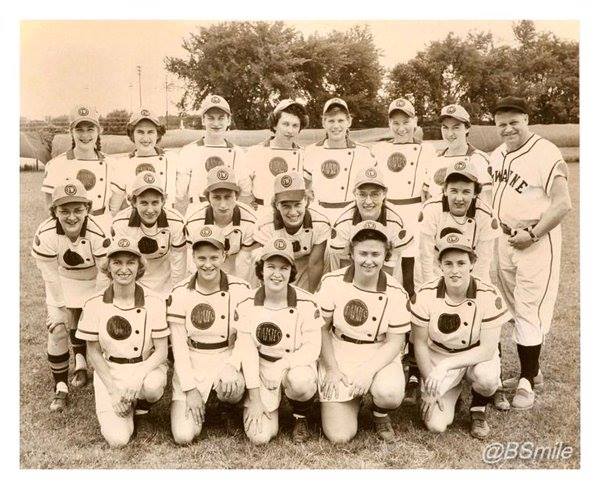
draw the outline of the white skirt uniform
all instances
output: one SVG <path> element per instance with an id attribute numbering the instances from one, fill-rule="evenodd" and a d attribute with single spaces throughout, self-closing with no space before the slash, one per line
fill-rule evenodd
<path id="1" fill-rule="evenodd" d="M 46 284 L 46 298 L 48 305 L 72 308 L 81 308 L 86 300 L 96 292 L 98 271 L 98 262 L 106 256 L 106 248 L 110 241 L 96 222 L 94 218 L 88 216 L 82 226 L 79 236 L 75 242 L 67 238 L 59 221 L 55 218 L 50 218 L 44 221 L 38 228 L 34 236 L 31 253 L 43 274 L 57 275 L 58 281 L 52 277 L 48 277 L 56 286 Z"/>
<path id="2" fill-rule="evenodd" d="M 391 276 L 381 270 L 376 291 L 367 291 L 359 288 L 353 284 L 354 276 L 354 265 L 329 273 L 324 276 L 317 296 L 323 319 L 332 318 L 332 329 L 330 333 L 332 337 L 333 353 L 341 372 L 348 375 L 360 365 L 367 362 L 376 355 L 383 343 L 387 334 L 404 334 L 410 331 L 410 316 L 407 306 L 409 296 L 399 283 Z M 351 389 L 340 382 L 337 386 L 337 396 L 333 398 L 325 398 L 321 390 L 319 392 L 321 402 L 344 402 L 352 399 Z M 324 367 L 319 363 L 319 390 L 326 373 Z M 402 355 L 400 354 L 393 362 L 401 362 Z"/>
<path id="3" fill-rule="evenodd" d="M 211 390 L 218 379 L 218 375 L 227 362 L 231 354 L 231 340 L 236 331 L 236 324 L 232 322 L 235 306 L 249 296 L 250 290 L 248 284 L 242 280 L 221 272 L 220 287 L 218 291 L 208 294 L 201 292 L 197 287 L 197 273 L 175 286 L 167 302 L 167 322 L 184 325 L 187 332 L 191 371 L 184 371 L 176 362 L 173 380 L 173 400 L 185 400 L 184 391 L 197 387 L 206 403 Z"/>
<path id="4" fill-rule="evenodd" d="M 258 351 L 260 375 L 273 380 L 279 380 L 273 377 L 273 363 L 280 359 L 287 358 L 291 369 L 297 367 L 305 366 L 313 370 L 316 383 L 316 360 L 320 351 L 320 330 L 322 323 L 317 305 L 314 301 L 312 295 L 297 287 L 288 284 L 287 307 L 277 310 L 272 310 L 264 307 L 265 292 L 263 287 L 258 288 L 251 297 L 239 304 L 236 310 L 236 322 L 238 330 L 250 334 Z M 260 380 L 246 378 L 247 387 L 252 389 L 255 382 L 259 388 L 261 399 L 269 413 L 278 409 L 281 398 L 281 386 L 273 390 L 267 389 Z"/>
<path id="5" fill-rule="evenodd" d="M 86 302 L 77 328 L 76 337 L 86 341 L 98 341 L 115 382 L 121 388 L 126 387 L 141 365 L 151 354 L 154 348 L 154 339 L 167 337 L 170 333 L 167 326 L 164 300 L 147 289 L 136 283 L 134 307 L 125 310 L 113 304 L 114 292 L 112 285 L 102 293 L 95 295 Z M 94 377 L 94 388 L 97 413 L 113 409 L 111 400 L 105 385 L 95 372 Z M 163 375 L 166 384 L 167 365 L 163 364 L 156 369 Z"/>

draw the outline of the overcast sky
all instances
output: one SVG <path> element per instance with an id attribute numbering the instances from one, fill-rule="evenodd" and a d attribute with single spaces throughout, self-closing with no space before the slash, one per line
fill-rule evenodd
<path id="1" fill-rule="evenodd" d="M 164 56 L 185 57 L 186 52 L 181 48 L 182 40 L 199 26 L 209 26 L 210 22 L 175 21 L 45 21 L 41 22 L 22 22 L 21 27 L 21 115 L 31 118 L 42 118 L 46 115 L 54 116 L 67 113 L 71 106 L 81 101 L 95 104 L 102 115 L 115 108 L 136 109 L 139 105 L 136 65 L 142 65 L 142 101 L 144 106 L 164 115 L 166 109 Z M 510 21 L 429 21 L 292 21 L 288 22 L 306 36 L 315 32 L 325 33 L 333 29 L 344 31 L 357 23 L 370 25 L 377 46 L 384 53 L 380 61 L 386 69 L 410 59 L 432 41 L 442 39 L 451 31 L 463 36 L 472 30 L 491 31 L 497 43 L 514 44 Z M 579 41 L 579 23 L 574 21 L 536 21 L 536 29 L 552 31 L 561 38 Z M 171 92 L 169 98 L 169 113 L 176 113 L 175 103 L 179 100 L 178 92 Z M 169 75 L 169 81 L 179 82 Z"/>

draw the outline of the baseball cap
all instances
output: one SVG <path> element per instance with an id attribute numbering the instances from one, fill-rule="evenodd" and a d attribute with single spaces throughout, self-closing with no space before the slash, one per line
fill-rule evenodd
<path id="1" fill-rule="evenodd" d="M 475 251 L 472 246 L 471 240 L 468 239 L 465 235 L 457 233 L 449 233 L 437 241 L 436 246 L 438 253 L 438 259 L 443 252 L 450 249 L 454 249 L 464 251 L 469 253 L 473 255 L 473 256 L 477 256 Z"/>
<path id="2" fill-rule="evenodd" d="M 306 189 L 304 179 L 299 173 L 293 171 L 291 172 L 278 174 L 274 180 L 274 196 L 276 202 L 287 201 L 300 201 L 306 194 Z"/>
<path id="3" fill-rule="evenodd" d="M 352 241 L 359 233 L 363 231 L 368 230 L 376 231 L 384 237 L 386 241 L 388 241 L 388 237 L 385 226 L 377 221 L 369 220 L 365 220 L 355 225 L 351 228 L 350 241 Z"/>
<path id="4" fill-rule="evenodd" d="M 207 196 L 209 192 L 218 189 L 228 189 L 240 193 L 240 188 L 237 183 L 237 179 L 234 170 L 225 166 L 221 165 L 213 168 L 207 173 L 207 186 L 204 192 Z"/>
<path id="5" fill-rule="evenodd" d="M 156 190 L 164 196 L 166 192 L 163 190 L 162 183 L 158 177 L 154 172 L 148 171 L 142 171 L 136 175 L 135 179 L 130 185 L 129 189 L 129 193 L 130 197 L 138 196 L 145 191 L 151 189 Z"/>
<path id="6" fill-rule="evenodd" d="M 220 249 L 225 249 L 225 237 L 223 233 L 222 229 L 215 225 L 204 225 L 204 226 L 191 232 L 190 235 L 190 240 L 193 247 L 198 243 L 205 242 L 212 244 Z"/>
<path id="7" fill-rule="evenodd" d="M 69 123 L 71 128 L 75 127 L 78 124 L 85 121 L 90 122 L 100 127 L 99 114 L 95 107 L 91 105 L 83 104 L 76 104 L 72 109 L 69 115 Z"/>
<path id="8" fill-rule="evenodd" d="M 408 100 L 403 98 L 399 98 L 392 101 L 389 106 L 388 111 L 388 115 L 390 115 L 396 111 L 400 111 L 404 113 L 410 117 L 414 117 L 416 113 L 413 104 Z"/>
<path id="9" fill-rule="evenodd" d="M 262 253 L 260 259 L 264 261 L 274 256 L 280 256 L 288 260 L 293 265 L 295 261 L 292 243 L 287 240 L 283 238 L 277 237 L 273 237 L 267 241 L 262 249 Z"/>
<path id="10" fill-rule="evenodd" d="M 527 103 L 525 99 L 518 97 L 510 96 L 501 99 L 498 103 L 494 109 L 494 116 L 497 112 L 504 111 L 514 111 L 519 112 L 525 114 L 529 114 L 529 108 Z"/>
<path id="11" fill-rule="evenodd" d="M 111 242 L 107 250 L 107 258 L 117 253 L 122 252 L 128 252 L 133 254 L 139 257 L 143 257 L 137 246 L 135 242 L 125 235 L 117 235 L 112 238 Z"/>
<path id="12" fill-rule="evenodd" d="M 466 124 L 470 124 L 470 116 L 464 107 L 460 105 L 456 104 L 452 104 L 446 106 L 442 108 L 439 119 L 440 121 L 446 117 L 450 117 L 455 119 Z"/>
<path id="13" fill-rule="evenodd" d="M 343 99 L 335 97 L 330 99 L 324 104 L 323 109 L 323 114 L 325 114 L 332 106 L 336 106 L 340 107 L 346 111 L 349 115 L 350 112 L 347 104 Z"/>
<path id="14" fill-rule="evenodd" d="M 297 105 L 297 106 L 301 107 L 301 109 L 305 111 L 305 105 L 300 102 L 297 101 L 292 99 L 282 99 L 277 105 L 272 112 L 276 113 L 280 112 L 293 105 Z"/>
<path id="15" fill-rule="evenodd" d="M 354 184 L 354 190 L 365 184 L 372 184 L 377 185 L 387 190 L 387 186 L 384 182 L 382 176 L 378 170 L 374 167 L 370 166 L 364 168 L 359 171 L 355 179 Z"/>
<path id="16" fill-rule="evenodd" d="M 87 193 L 83 184 L 78 179 L 72 180 L 68 179 L 53 189 L 52 196 L 52 206 L 56 206 L 68 203 L 75 202 L 89 203 L 92 201 L 87 197 Z"/>
<path id="17" fill-rule="evenodd" d="M 222 97 L 218 95 L 208 95 L 202 102 L 200 108 L 200 116 L 203 116 L 209 109 L 214 108 L 218 108 L 222 110 L 231 116 L 231 110 L 229 105 L 227 101 Z"/>
<path id="18" fill-rule="evenodd" d="M 478 173 L 477 169 L 470 159 L 467 159 L 454 162 L 448 166 L 444 180 L 447 181 L 450 175 L 455 174 L 459 174 L 464 176 L 470 180 L 476 183 L 478 182 Z"/>
<path id="19" fill-rule="evenodd" d="M 143 108 L 133 112 L 130 117 L 128 124 L 134 126 L 142 120 L 146 119 L 158 126 L 161 125 L 157 116 L 153 114 L 150 110 Z"/>

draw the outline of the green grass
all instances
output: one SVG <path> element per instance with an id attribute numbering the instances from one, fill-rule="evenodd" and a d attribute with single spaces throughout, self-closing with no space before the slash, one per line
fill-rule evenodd
<path id="1" fill-rule="evenodd" d="M 434 435 L 425 430 L 414 408 L 403 406 L 391 416 L 399 439 L 389 446 L 379 442 L 372 432 L 369 412 L 361 412 L 359 435 L 343 448 L 331 445 L 318 430 L 316 420 L 312 425 L 313 439 L 302 447 L 291 444 L 289 411 L 284 409 L 279 437 L 265 447 L 255 447 L 246 440 L 242 430 L 234 436 L 226 436 L 218 424 L 209 420 L 201 438 L 190 447 L 178 448 L 170 436 L 169 409 L 170 392 L 161 400 L 148 417 L 139 423 L 136 436 L 123 450 L 110 450 L 103 439 L 94 413 L 93 390 L 90 385 L 82 391 L 73 393 L 68 411 L 62 414 L 51 414 L 48 409 L 52 393 L 52 382 L 45 356 L 46 332 L 44 324 L 45 313 L 42 280 L 29 253 L 33 233 L 46 214 L 40 189 L 42 173 L 21 172 L 21 317 L 20 358 L 21 376 L 20 419 L 21 449 L 20 460 L 22 468 L 354 468 L 578 468 L 580 463 L 580 349 L 579 266 L 579 164 L 570 164 L 570 188 L 574 209 L 563 224 L 563 251 L 560 289 L 552 329 L 544 348 L 541 361 L 547 385 L 531 411 L 502 413 L 492 410 L 489 419 L 493 434 L 483 443 L 470 437 L 466 397 L 454 423 L 444 435 Z M 567 461 L 508 461 L 491 467 L 482 462 L 482 450 L 489 442 L 531 441 L 538 446 L 553 446 L 558 442 L 574 446 L 574 455 Z M 503 335 L 503 369 L 505 378 L 517 372 L 516 350 L 506 330 Z"/>

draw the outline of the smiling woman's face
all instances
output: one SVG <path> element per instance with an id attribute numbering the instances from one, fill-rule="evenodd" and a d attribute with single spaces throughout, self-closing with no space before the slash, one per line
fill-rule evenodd
<path id="1" fill-rule="evenodd" d="M 134 282 L 136 278 L 139 267 L 139 258 L 134 254 L 126 252 L 119 252 L 119 253 L 112 254 L 108 260 L 108 269 L 111 277 L 114 282 L 120 285 L 126 286 Z"/>

